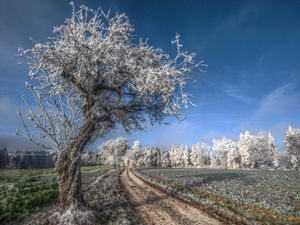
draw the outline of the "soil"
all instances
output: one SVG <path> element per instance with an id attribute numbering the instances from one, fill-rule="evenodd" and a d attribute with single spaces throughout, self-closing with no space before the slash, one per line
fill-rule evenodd
<path id="1" fill-rule="evenodd" d="M 129 169 L 125 169 L 121 175 L 121 182 L 126 192 L 130 202 L 138 213 L 142 220 L 144 225 L 184 225 L 218 225 L 222 223 L 215 219 L 211 217 L 204 212 L 192 205 L 185 202 L 166 193 L 158 188 L 148 184 L 139 178 Z"/>

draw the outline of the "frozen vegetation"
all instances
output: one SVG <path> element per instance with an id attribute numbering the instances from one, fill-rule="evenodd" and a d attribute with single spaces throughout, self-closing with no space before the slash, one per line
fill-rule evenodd
<path id="1" fill-rule="evenodd" d="M 12 221 L 17 221 L 29 217 L 33 213 L 40 211 L 43 207 L 48 206 L 57 202 L 58 192 L 58 188 L 57 179 L 55 175 L 55 171 L 52 169 L 24 169 L 20 170 L 15 169 L 11 170 L 0 170 L 0 224 Z M 108 167 L 82 167 L 83 180 L 84 184 L 89 177 L 98 176 L 108 171 Z"/>
<path id="2" fill-rule="evenodd" d="M 300 200 L 300 174 L 296 163 L 299 152 L 298 143 L 299 137 L 298 129 L 289 128 L 287 130 L 287 154 L 284 161 L 281 159 L 273 137 L 270 133 L 252 134 L 248 132 L 242 133 L 238 142 L 225 138 L 212 140 L 212 147 L 205 143 L 195 144 L 190 148 L 186 145 L 172 146 L 170 151 L 163 151 L 156 147 L 143 148 L 141 141 L 135 141 L 131 146 L 126 138 L 120 138 L 109 140 L 100 146 L 99 151 L 86 153 L 81 155 L 82 163 L 86 165 L 105 165 L 115 169 L 102 176 L 101 174 L 107 172 L 107 167 L 85 167 L 82 171 L 83 199 L 88 209 L 83 216 L 75 212 L 71 212 L 72 217 L 67 216 L 67 223 L 73 223 L 78 218 L 89 216 L 89 221 L 94 224 L 112 224 L 116 223 L 133 224 L 139 224 L 140 220 L 124 192 L 119 177 L 123 167 L 137 168 L 135 174 L 174 195 L 192 201 L 213 217 L 217 217 L 220 221 L 242 224 L 298 224 L 300 220 L 299 208 Z M 64 217 L 58 213 L 58 184 L 53 168 L 43 170 L 2 170 L 0 174 L 1 190 L 0 220 L 4 222 L 20 220 L 23 224 L 49 224 L 49 220 L 62 223 Z M 40 218 L 38 223 L 33 218 Z"/>
<path id="3" fill-rule="evenodd" d="M 300 129 L 296 129 L 291 127 L 288 127 L 288 129 L 286 133 L 286 142 L 288 155 L 291 161 L 293 168 L 298 169 L 300 166 Z"/>
<path id="4" fill-rule="evenodd" d="M 41 147 L 55 149 L 57 156 L 55 166 L 57 171 L 60 205 L 60 219 L 59 224 L 92 224 L 93 216 L 82 197 L 80 164 L 81 166 L 81 155 L 88 145 L 95 141 L 97 137 L 102 137 L 116 127 L 121 127 L 128 132 L 145 129 L 145 120 L 149 119 L 151 123 L 163 123 L 165 118 L 169 116 L 177 117 L 182 114 L 182 107 L 189 107 L 191 94 L 185 89 L 191 82 L 191 72 L 195 69 L 205 69 L 206 65 L 201 62 L 194 62 L 195 54 L 184 51 L 180 42 L 180 37 L 178 33 L 173 42 L 176 52 L 172 57 L 161 49 L 150 46 L 146 40 L 136 38 L 133 27 L 124 13 L 113 15 L 100 9 L 93 10 L 81 5 L 77 11 L 75 4 L 71 2 L 73 10 L 71 16 L 61 25 L 54 27 L 52 37 L 43 43 L 34 42 L 32 48 L 26 50 L 19 49 L 21 63 L 28 64 L 30 81 L 25 83 L 32 95 L 35 104 L 34 108 L 22 95 L 24 102 L 28 109 L 27 114 L 18 110 L 18 114 L 23 123 L 23 129 L 17 129 L 16 134 L 25 136 L 30 141 Z M 122 156 L 123 152 L 119 151 L 115 157 L 105 157 L 110 164 L 121 164 L 115 160 Z M 152 149 L 147 160 L 145 165 L 153 166 Z"/>
<path id="5" fill-rule="evenodd" d="M 157 185 L 171 193 L 196 202 L 201 205 L 204 209 L 215 213 L 228 221 L 235 222 L 239 224 L 300 224 L 300 218 L 299 208 L 300 200 L 300 173 L 297 171 L 277 171 L 255 170 L 244 170 L 198 169 L 175 168 L 171 169 L 146 169 L 136 172 L 145 179 Z"/>
<path id="6" fill-rule="evenodd" d="M 85 6 L 77 8 L 72 1 L 72 15 L 61 25 L 54 27 L 52 36 L 43 43 L 34 42 L 32 48 L 25 50 L 19 48 L 20 62 L 28 65 L 30 82 L 26 82 L 26 86 L 32 94 L 33 100 L 28 101 L 22 96 L 27 112 L 18 110 L 18 114 L 23 124 L 23 129 L 17 129 L 16 134 L 24 136 L 30 141 L 43 148 L 50 149 L 55 157 L 55 174 L 50 170 L 37 170 L 30 173 L 11 170 L 0 174 L 0 221 L 21 220 L 35 213 L 25 224 L 89 225 L 96 224 L 136 224 L 140 223 L 120 184 L 120 173 L 124 167 L 143 168 L 173 167 L 178 169 L 139 170 L 138 176 L 155 184 L 173 194 L 188 199 L 222 221 L 238 224 L 299 224 L 299 175 L 298 171 L 300 163 L 300 130 L 289 127 L 286 134 L 286 144 L 287 150 L 284 158 L 280 155 L 272 134 L 263 132 L 256 134 L 247 131 L 241 134 L 239 140 L 233 140 L 226 138 L 214 139 L 211 146 L 206 143 L 197 143 L 191 146 L 186 145 L 174 146 L 166 152 L 156 147 L 142 148 L 142 143 L 136 140 L 131 147 L 125 137 L 107 141 L 95 153 L 84 153 L 88 146 L 114 129 L 122 127 L 127 133 L 144 129 L 147 120 L 152 124 L 162 124 L 168 116 L 178 118 L 183 114 L 181 109 L 193 105 L 190 100 L 192 96 L 187 90 L 193 79 L 191 74 L 196 68 L 204 72 L 207 66 L 201 61 L 195 63 L 195 54 L 183 51 L 179 33 L 171 43 L 175 46 L 175 54 L 170 55 L 160 48 L 154 48 L 145 40 L 136 38 L 133 26 L 124 13 L 113 15 L 100 9 L 92 10 Z M 32 159 L 42 160 L 46 157 L 39 156 L 9 155 L 6 150 L 1 150 L 0 168 L 15 167 Z M 106 168 L 81 170 L 81 165 L 106 165 L 112 167 L 110 171 Z M 55 203 L 51 210 L 44 209 L 39 212 L 40 207 Z M 278 169 L 292 169 L 297 171 L 275 171 Z M 209 168 L 213 170 L 194 168 Z"/>
<path id="7" fill-rule="evenodd" d="M 219 139 L 212 139 L 212 147 L 207 143 L 198 143 L 194 144 L 190 147 L 186 145 L 182 145 L 178 146 L 172 145 L 171 149 L 166 151 L 155 147 L 151 147 L 143 148 L 141 142 L 137 140 L 130 147 L 127 138 L 119 138 L 110 140 L 102 144 L 96 152 L 83 154 L 82 159 L 85 164 L 100 164 L 113 166 L 146 167 L 152 167 L 197 168 L 232 169 L 264 169 L 268 170 L 285 169 L 298 169 L 298 161 L 300 153 L 299 146 L 300 134 L 299 129 L 295 129 L 288 127 L 286 135 L 286 151 L 280 152 L 271 133 L 262 132 L 255 134 L 246 131 L 240 134 L 239 140 L 235 141 L 224 137 Z"/>

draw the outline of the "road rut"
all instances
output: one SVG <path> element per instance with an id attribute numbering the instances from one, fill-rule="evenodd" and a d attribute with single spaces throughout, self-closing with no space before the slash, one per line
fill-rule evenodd
<path id="1" fill-rule="evenodd" d="M 222 224 L 217 220 L 211 217 L 199 209 L 185 202 L 173 197 L 158 189 L 153 187 L 146 183 L 135 175 L 130 169 L 125 169 L 121 175 L 121 182 L 123 186 L 129 197 L 129 200 L 143 220 L 144 224 L 149 225 L 191 225 L 217 225 Z"/>

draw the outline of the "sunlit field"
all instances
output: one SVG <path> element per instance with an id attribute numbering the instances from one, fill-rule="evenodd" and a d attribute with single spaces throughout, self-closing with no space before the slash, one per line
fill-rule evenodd
<path id="1" fill-rule="evenodd" d="M 190 168 L 174 169 L 145 169 L 140 172 L 143 176 L 167 190 L 177 195 L 185 197 L 200 203 L 205 207 L 211 208 L 215 210 L 223 216 L 230 217 L 231 214 L 234 218 L 242 217 L 249 221 L 268 222 L 276 224 L 295 223 L 300 223 L 300 171 L 278 171 L 256 170 L 232 170 L 210 169 L 196 169 Z"/>
<path id="2" fill-rule="evenodd" d="M 300 225 L 300 41 L 300 1 L 293 1 L 181 0 L 124 0 L 38 1 L 0 0 L 0 210 L 0 225 Z"/>

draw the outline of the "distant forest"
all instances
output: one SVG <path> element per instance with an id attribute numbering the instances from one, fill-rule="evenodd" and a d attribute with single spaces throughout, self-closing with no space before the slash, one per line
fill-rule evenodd
<path id="1" fill-rule="evenodd" d="M 11 168 L 9 169 L 28 168 L 50 168 L 54 167 L 55 158 L 55 154 L 51 152 L 45 151 L 28 151 L 20 152 L 22 151 L 14 152 L 9 152 L 5 147 L 4 149 L 0 149 L 0 169 L 4 169 Z"/>

